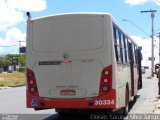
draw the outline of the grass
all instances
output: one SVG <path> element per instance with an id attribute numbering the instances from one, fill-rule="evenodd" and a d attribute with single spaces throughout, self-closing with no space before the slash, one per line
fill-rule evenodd
<path id="1" fill-rule="evenodd" d="M 25 85 L 25 74 L 23 73 L 17 72 L 15 73 L 4 73 L 0 74 L 0 87 L 7 87 L 14 86 Z"/>

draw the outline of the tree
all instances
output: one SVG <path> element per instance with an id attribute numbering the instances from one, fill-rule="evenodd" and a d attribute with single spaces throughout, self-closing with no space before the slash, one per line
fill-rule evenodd
<path id="1" fill-rule="evenodd" d="M 23 53 L 23 55 L 20 55 L 19 62 L 21 66 L 21 67 L 25 67 L 26 61 L 26 57 Z"/>
<path id="2" fill-rule="evenodd" d="M 20 56 L 19 54 L 7 54 L 5 57 L 5 59 L 9 61 L 10 65 L 18 65 L 18 63 Z"/>

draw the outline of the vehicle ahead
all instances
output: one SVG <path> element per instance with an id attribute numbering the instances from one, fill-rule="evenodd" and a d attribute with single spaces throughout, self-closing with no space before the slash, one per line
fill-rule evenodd
<path id="1" fill-rule="evenodd" d="M 129 101 L 131 101 L 137 93 L 138 89 L 142 88 L 141 63 L 141 49 L 139 49 L 136 43 L 126 34 L 122 31 L 114 21 L 110 14 L 102 13 L 83 13 L 65 14 L 49 16 L 36 19 L 32 19 L 28 12 L 27 41 L 27 51 L 26 55 L 27 57 L 26 71 L 27 79 L 27 107 L 36 109 L 56 108 L 57 111 L 81 109 L 100 109 L 113 110 L 123 108 L 126 114 L 128 111 Z"/>

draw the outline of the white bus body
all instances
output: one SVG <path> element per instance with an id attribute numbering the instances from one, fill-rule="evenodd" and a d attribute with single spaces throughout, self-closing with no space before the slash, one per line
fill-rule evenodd
<path id="1" fill-rule="evenodd" d="M 136 95 L 138 88 L 138 82 L 139 76 L 137 73 L 139 72 L 136 64 L 133 64 L 133 76 L 131 76 L 131 70 L 129 62 L 129 57 L 125 64 L 122 64 L 125 62 L 119 62 L 116 58 L 113 26 L 125 35 L 114 22 L 110 14 L 100 13 L 81 13 L 77 14 L 64 14 L 51 16 L 35 19 L 29 17 L 28 21 L 27 32 L 27 61 L 26 65 L 27 77 L 27 107 L 30 108 L 41 109 L 45 108 L 68 109 L 102 108 L 115 109 L 126 107 L 126 89 L 128 92 L 128 99 L 130 100 L 132 96 Z M 132 43 L 133 41 L 128 38 L 128 42 Z M 130 79 L 134 76 L 134 80 Z M 133 82 L 131 86 L 131 81 Z M 134 91 L 134 94 L 131 93 Z M 138 46 L 134 44 L 136 47 Z"/>

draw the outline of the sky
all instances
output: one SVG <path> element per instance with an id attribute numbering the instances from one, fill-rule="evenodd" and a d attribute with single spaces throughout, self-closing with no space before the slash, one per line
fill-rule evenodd
<path id="1" fill-rule="evenodd" d="M 148 57 L 151 57 L 151 13 L 141 13 L 141 11 L 148 10 L 158 10 L 155 14 L 154 21 L 154 28 L 155 36 L 154 45 L 155 43 L 154 49 L 154 53 L 156 58 L 155 63 L 159 62 L 159 38 L 157 37 L 160 30 L 160 0 L 0 0 L 0 9 L 1 7 L 0 14 L 0 55 L 5 54 L 15 54 L 19 53 L 19 46 L 25 46 L 26 36 L 26 23 L 27 19 L 26 12 L 30 11 L 32 18 L 35 18 L 44 16 L 64 13 L 79 12 L 99 12 L 110 13 L 115 19 L 120 27 L 127 33 L 137 42 L 139 46 L 142 46 L 143 60 L 142 65 L 150 66 L 152 62 L 148 61 Z M 125 19 L 128 21 L 123 21 Z"/>

